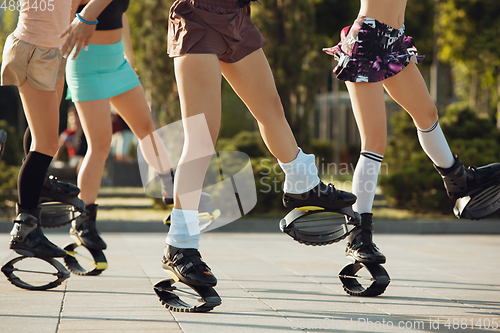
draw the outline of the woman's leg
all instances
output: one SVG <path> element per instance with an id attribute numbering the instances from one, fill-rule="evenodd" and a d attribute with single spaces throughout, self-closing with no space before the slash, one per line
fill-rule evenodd
<path id="1" fill-rule="evenodd" d="M 58 148 L 58 128 L 59 118 L 57 94 L 55 91 L 40 91 L 35 89 L 26 81 L 19 89 L 26 117 L 33 136 L 33 143 L 21 168 L 18 179 L 18 187 L 19 203 L 17 207 L 17 214 L 14 227 L 11 233 L 10 248 L 21 254 L 51 257 L 65 257 L 66 252 L 50 242 L 43 234 L 39 225 L 40 212 L 38 205 L 47 170 L 54 155 Z"/>
<path id="2" fill-rule="evenodd" d="M 179 94 L 185 137 L 185 143 L 176 174 L 176 198 L 174 207 L 178 209 L 191 210 L 197 210 L 203 182 L 208 165 L 214 151 L 214 146 L 219 132 L 221 117 L 221 71 L 218 59 L 215 55 L 207 54 L 188 54 L 174 59 L 175 71 Z M 183 194 L 193 192 L 193 195 L 184 196 Z"/>
<path id="3" fill-rule="evenodd" d="M 346 82 L 350 97 L 353 111 L 360 134 L 361 140 L 361 149 L 381 155 L 385 154 L 387 133 L 387 126 L 385 106 L 384 92 L 382 83 L 358 83 Z"/>
<path id="4" fill-rule="evenodd" d="M 149 109 L 142 86 L 140 85 L 134 88 L 110 99 L 111 102 L 119 114 L 131 129 L 135 136 L 139 138 L 139 144 L 144 158 L 149 165 L 154 168 L 158 174 L 169 174 L 173 166 L 168 155 L 168 153 L 161 139 L 154 134 L 155 128 L 150 113 Z"/>
<path id="5" fill-rule="evenodd" d="M 440 174 L 442 178 L 449 197 L 456 199 L 465 195 L 491 181 L 494 180 L 494 175 L 486 170 L 478 171 L 466 168 L 456 155 L 452 154 L 446 139 L 441 129 L 438 121 L 437 110 L 429 94 L 425 83 L 418 69 L 414 63 L 410 63 L 408 66 L 395 76 L 384 81 L 384 86 L 393 99 L 405 109 L 412 117 L 417 128 L 417 132 L 420 144 L 425 152 L 432 161 L 436 169 Z"/>
<path id="6" fill-rule="evenodd" d="M 410 114 L 417 128 L 417 132 L 420 143 L 423 149 L 436 166 L 443 168 L 449 168 L 454 164 L 455 160 L 452 154 L 442 131 L 439 125 L 437 109 L 431 98 L 424 80 L 418 69 L 414 63 L 410 61 L 410 64 L 395 76 L 384 81 L 384 87 L 393 99 Z"/>
<path id="7" fill-rule="evenodd" d="M 262 49 L 259 49 L 236 63 L 225 63 L 221 62 L 222 73 L 238 95 L 244 102 L 257 120 L 261 134 L 270 152 L 280 161 L 284 163 L 288 163 L 296 158 L 299 151 L 295 138 L 285 117 L 283 107 L 275 85 L 274 78 L 270 67 Z"/>
<path id="8" fill-rule="evenodd" d="M 81 191 L 79 197 L 86 203 L 86 215 L 80 217 L 76 220 L 72 222 L 70 233 L 77 243 L 83 244 L 89 248 L 104 250 L 107 247 L 105 242 L 99 235 L 96 228 L 96 220 L 98 205 L 95 204 L 101 184 L 102 175 L 109 152 L 110 148 L 112 131 L 111 114 L 110 104 L 108 99 L 91 101 L 77 102 L 75 104 L 88 145 L 87 151 L 84 157 L 79 170 L 77 179 L 78 185 Z"/>
<path id="9" fill-rule="evenodd" d="M 104 169 L 106 160 L 109 154 L 112 133 L 111 112 L 109 101 L 108 99 L 91 101 L 77 102 L 75 104 L 88 145 L 87 151 L 83 160 L 78 176 L 78 185 L 81 191 L 80 198 L 88 205 L 95 203 L 101 185 L 102 173 Z"/>
<path id="10" fill-rule="evenodd" d="M 198 250 L 200 233 L 198 216 L 198 204 L 200 200 L 201 190 L 208 165 L 214 151 L 214 146 L 219 131 L 221 115 L 221 72 L 219 62 L 216 56 L 211 54 L 187 54 L 173 59 L 179 94 L 185 138 L 183 150 L 176 173 L 175 182 L 175 199 L 174 208 L 171 215 L 171 225 L 166 241 L 167 245 L 164 252 L 163 268 L 170 271 L 185 283 L 192 285 L 215 286 L 217 281 L 206 264 L 202 261 Z"/>
<path id="11" fill-rule="evenodd" d="M 49 165 L 58 148 L 58 132 L 59 116 L 57 95 L 55 91 L 40 91 L 35 89 L 26 81 L 19 89 L 28 125 L 31 130 L 32 140 L 31 148 L 20 171 L 20 176 L 18 180 L 19 202 L 22 207 L 29 209 L 37 207 L 42 188 Z"/>
<path id="12" fill-rule="evenodd" d="M 285 117 L 283 107 L 277 91 L 272 73 L 267 60 L 262 49 L 261 48 L 235 63 L 221 63 L 222 73 L 235 91 L 247 106 L 257 120 L 261 134 L 267 146 L 271 152 L 278 160 L 286 175 L 284 190 L 285 194 L 284 201 L 286 207 L 295 208 L 306 206 L 315 206 L 328 209 L 335 209 L 352 205 L 355 201 L 355 197 L 349 193 L 337 191 L 331 186 L 324 185 L 319 179 L 314 155 L 304 154 L 298 147 L 292 132 Z M 309 195 L 303 195 L 306 191 Z"/>
<path id="13" fill-rule="evenodd" d="M 347 238 L 346 254 L 361 262 L 375 262 L 382 263 L 387 259 L 372 242 L 372 233 L 373 225 L 371 213 L 375 194 L 378 176 L 386 146 L 386 138 L 387 134 L 384 92 L 382 83 L 358 83 L 346 82 L 350 97 L 354 115 L 360 132 L 361 142 L 361 153 L 356 166 L 353 177 L 353 192 L 358 198 L 353 207 L 361 216 L 361 224 Z"/>

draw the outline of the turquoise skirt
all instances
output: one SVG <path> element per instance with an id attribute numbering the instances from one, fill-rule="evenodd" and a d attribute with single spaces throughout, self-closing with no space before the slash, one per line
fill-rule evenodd
<path id="1" fill-rule="evenodd" d="M 123 44 L 121 41 L 114 44 L 88 44 L 88 52 L 82 49 L 78 56 L 75 60 L 71 60 L 71 54 L 68 58 L 66 69 L 66 79 L 68 86 L 68 94 L 74 102 L 80 102 L 111 98 L 138 86 L 140 82 L 133 69 L 124 57 L 123 48 Z"/>

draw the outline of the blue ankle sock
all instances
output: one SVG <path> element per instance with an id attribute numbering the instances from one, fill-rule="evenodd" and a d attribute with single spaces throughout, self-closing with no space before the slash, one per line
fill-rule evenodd
<path id="1" fill-rule="evenodd" d="M 173 208 L 171 215 L 171 222 L 170 229 L 167 236 L 166 241 L 167 244 L 180 248 L 190 248 L 199 249 L 199 242 L 200 230 L 198 216 L 198 211 L 194 210 L 180 210 Z"/>

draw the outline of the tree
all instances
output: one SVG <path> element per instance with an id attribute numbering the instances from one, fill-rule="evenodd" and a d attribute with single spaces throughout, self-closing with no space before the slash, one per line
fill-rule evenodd
<path id="1" fill-rule="evenodd" d="M 9 34 L 13 32 L 16 26 L 17 20 L 17 14 L 19 14 L 15 11 L 11 11 L 7 10 L 7 11 L 0 10 L 0 45 L 4 46 L 5 42 L 5 41 Z M 0 64 L 2 60 L 2 55 L 0 52 Z"/>
<path id="2" fill-rule="evenodd" d="M 147 96 L 151 105 L 152 116 L 154 121 L 158 121 L 160 125 L 164 125 L 174 120 L 180 119 L 179 105 L 172 60 L 166 53 L 166 40 L 168 25 L 169 9 L 173 2 L 172 0 L 145 0 L 141 1 L 132 1 L 127 12 L 131 30 L 131 35 L 135 58 L 136 67 Z"/>
<path id="3" fill-rule="evenodd" d="M 322 48 L 329 45 L 328 39 L 321 35 L 316 34 L 316 23 L 314 2 L 299 0 L 262 0 L 262 7 L 253 2 L 252 9 L 255 14 L 251 17 L 266 39 L 266 43 L 263 47 L 272 68 L 278 91 L 281 97 L 286 116 L 300 144 L 308 142 L 310 138 L 309 120 L 314 111 L 316 96 L 321 86 L 326 84 L 331 66 L 331 58 L 322 53 Z"/>
<path id="4" fill-rule="evenodd" d="M 477 101 L 482 97 L 485 110 L 496 108 L 497 124 L 500 129 L 500 46 L 498 42 L 500 35 L 500 27 L 497 22 L 500 15 L 500 2 L 493 0 L 448 0 L 442 4 L 441 35 L 440 41 L 442 46 L 441 60 L 454 64 L 458 88 L 462 87 L 462 93 L 458 92 L 458 96 L 467 101 L 467 96 L 463 93 L 468 87 L 469 95 L 469 105 L 477 110 L 481 103 Z"/>

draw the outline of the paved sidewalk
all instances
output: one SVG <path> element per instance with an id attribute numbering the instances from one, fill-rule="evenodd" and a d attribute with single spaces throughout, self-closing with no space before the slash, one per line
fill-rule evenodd
<path id="1" fill-rule="evenodd" d="M 348 261 L 343 254 L 345 242 L 323 247 L 310 247 L 299 244 L 284 233 L 207 233 L 202 235 L 201 252 L 219 280 L 216 289 L 222 298 L 223 304 L 206 314 L 186 313 L 172 313 L 162 307 L 152 289 L 153 284 L 166 277 L 159 262 L 163 249 L 165 233 L 103 233 L 109 247 L 105 252 L 110 267 L 102 275 L 94 277 L 72 276 L 56 289 L 38 292 L 19 289 L 10 284 L 2 274 L 0 278 L 0 332 L 183 332 L 190 333 L 259 332 L 333 332 L 358 332 L 451 332 L 500 332 L 476 325 L 500 326 L 500 237 L 496 235 L 376 235 L 377 244 L 389 259 L 384 266 L 390 274 L 392 281 L 385 293 L 379 297 L 367 298 L 350 297 L 343 290 L 337 274 Z M 0 260 L 11 254 L 7 247 L 9 234 L 0 234 Z M 50 239 L 61 245 L 71 241 L 67 235 L 51 234 Z"/>

